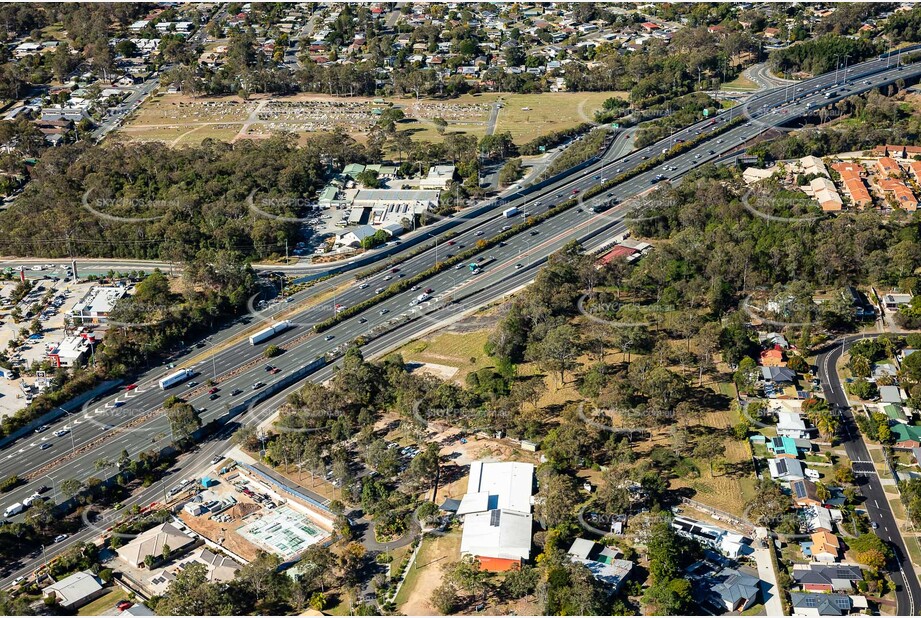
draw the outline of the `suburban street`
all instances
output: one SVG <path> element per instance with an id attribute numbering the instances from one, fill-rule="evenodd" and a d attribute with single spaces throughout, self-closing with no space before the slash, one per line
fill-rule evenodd
<path id="1" fill-rule="evenodd" d="M 872 522 L 876 522 L 878 527 L 874 532 L 894 549 L 898 568 L 889 572 L 897 588 L 896 593 L 899 615 L 916 615 L 916 600 L 921 598 L 921 587 L 890 506 L 888 496 L 882 486 L 863 438 L 857 427 L 854 416 L 856 412 L 850 406 L 836 367 L 842 355 L 854 342 L 866 336 L 856 335 L 844 339 L 831 350 L 819 356 L 817 362 L 826 398 L 833 408 L 841 411 L 842 427 L 842 443 L 852 464 L 855 473 L 861 481 L 859 490 L 865 499 L 864 506 Z"/>

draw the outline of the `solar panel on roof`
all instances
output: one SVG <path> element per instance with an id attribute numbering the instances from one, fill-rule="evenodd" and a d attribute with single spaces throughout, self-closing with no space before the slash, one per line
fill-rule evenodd
<path id="1" fill-rule="evenodd" d="M 801 499 L 806 497 L 806 491 L 804 483 L 798 482 L 793 484 L 793 490 L 796 495 L 796 497 Z"/>
<path id="2" fill-rule="evenodd" d="M 831 599 L 832 603 L 838 608 L 844 610 L 850 610 L 850 599 L 847 597 L 838 596 Z"/>
<path id="3" fill-rule="evenodd" d="M 815 596 L 808 596 L 803 599 L 804 602 L 802 606 L 807 607 L 814 608 L 818 606 L 818 601 L 819 599 Z"/>
<path id="4" fill-rule="evenodd" d="M 494 510 L 490 512 L 490 526 L 498 528 L 501 514 L 501 510 Z"/>

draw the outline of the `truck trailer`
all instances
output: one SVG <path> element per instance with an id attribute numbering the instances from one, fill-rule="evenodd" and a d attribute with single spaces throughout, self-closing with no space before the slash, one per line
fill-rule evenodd
<path id="1" fill-rule="evenodd" d="M 517 207 L 512 207 L 503 211 L 504 218 L 512 218 L 520 213 L 520 209 Z"/>
<path id="2" fill-rule="evenodd" d="M 193 376 L 194 372 L 190 369 L 182 369 L 160 380 L 159 381 L 159 387 L 163 390 L 165 390 L 180 383 Z"/>
<path id="3" fill-rule="evenodd" d="M 249 337 L 249 341 L 251 345 L 255 345 L 269 339 L 291 327 L 291 322 L 286 320 L 274 325 L 268 327 L 260 331 Z"/>

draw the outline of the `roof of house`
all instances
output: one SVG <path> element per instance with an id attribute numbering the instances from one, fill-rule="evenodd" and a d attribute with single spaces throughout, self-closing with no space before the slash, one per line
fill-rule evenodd
<path id="1" fill-rule="evenodd" d="M 818 615 L 825 616 L 834 616 L 845 615 L 849 613 L 853 607 L 853 603 L 849 595 L 832 593 L 790 592 L 792 606 L 796 609 L 802 608 L 817 611 Z"/>
<path id="2" fill-rule="evenodd" d="M 802 463 L 798 459 L 782 458 L 777 458 L 768 460 L 769 467 L 772 478 L 777 479 L 792 480 L 805 478 L 805 469 Z"/>
<path id="3" fill-rule="evenodd" d="M 859 567 L 855 565 L 835 564 L 836 565 L 816 564 L 810 564 L 808 565 L 794 565 L 792 572 L 792 578 L 795 583 L 799 585 L 814 584 L 831 585 L 836 580 L 853 582 L 861 580 L 863 576 Z"/>
<path id="4" fill-rule="evenodd" d="M 75 605 L 99 592 L 103 587 L 101 579 L 87 571 L 79 571 L 47 587 L 43 591 L 46 595 L 53 592 L 62 606 L 67 607 Z"/>
<path id="5" fill-rule="evenodd" d="M 891 426 L 891 430 L 895 437 L 895 442 L 917 442 L 921 443 L 921 427 L 900 423 L 893 423 Z"/>
<path id="6" fill-rule="evenodd" d="M 584 538 L 576 538 L 568 552 L 573 561 L 579 562 L 585 565 L 596 579 L 611 586 L 615 591 L 620 588 L 623 582 L 629 575 L 634 565 L 631 561 L 616 558 L 618 554 L 616 550 Z"/>
<path id="7" fill-rule="evenodd" d="M 837 536 L 826 530 L 821 530 L 811 534 L 812 544 L 812 553 L 815 557 L 816 553 L 826 552 L 837 555 L 840 549 L 840 542 Z"/>
<path id="8" fill-rule="evenodd" d="M 810 500 L 810 501 L 821 502 L 818 497 L 816 487 L 814 483 L 807 479 L 803 479 L 799 480 L 795 480 L 791 482 L 791 490 L 795 501 Z"/>
<path id="9" fill-rule="evenodd" d="M 767 448 L 776 455 L 789 455 L 798 456 L 798 448 L 794 439 L 786 436 L 776 436 L 767 441 Z"/>
<path id="10" fill-rule="evenodd" d="M 764 380 L 775 382 L 793 382 L 796 378 L 796 372 L 786 367 L 763 367 L 760 368 Z"/>
<path id="11" fill-rule="evenodd" d="M 891 403 L 902 404 L 902 399 L 899 387 L 891 385 L 879 387 L 880 400 L 884 403 Z"/>
<path id="12" fill-rule="evenodd" d="M 724 569 L 712 576 L 721 581 L 713 586 L 713 591 L 720 595 L 724 602 L 725 602 L 734 608 L 740 601 L 754 599 L 758 595 L 760 581 L 758 578 L 735 569 Z"/>
<path id="13" fill-rule="evenodd" d="M 793 412 L 788 412 L 778 411 L 777 414 L 778 419 L 777 428 L 779 430 L 798 430 L 805 431 L 807 428 L 800 414 Z"/>

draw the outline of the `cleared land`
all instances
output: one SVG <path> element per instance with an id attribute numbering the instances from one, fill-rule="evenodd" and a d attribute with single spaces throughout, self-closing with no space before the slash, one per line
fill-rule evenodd
<path id="1" fill-rule="evenodd" d="M 77 610 L 77 616 L 89 616 L 116 615 L 121 612 L 115 609 L 115 605 L 120 601 L 129 597 L 121 588 L 115 587 L 111 591 Z"/>
<path id="2" fill-rule="evenodd" d="M 461 531 L 459 527 L 442 536 L 427 535 L 423 540 L 415 562 L 409 570 L 395 602 L 400 612 L 406 615 L 431 615 L 437 613 L 429 600 L 432 591 L 441 584 L 444 566 L 459 559 Z"/>

